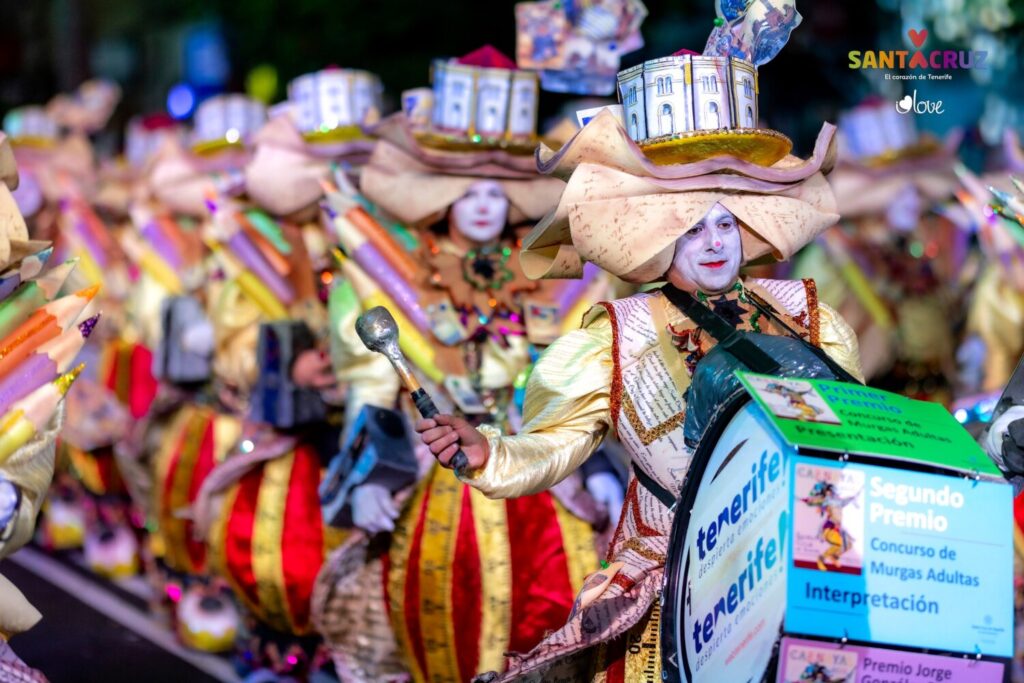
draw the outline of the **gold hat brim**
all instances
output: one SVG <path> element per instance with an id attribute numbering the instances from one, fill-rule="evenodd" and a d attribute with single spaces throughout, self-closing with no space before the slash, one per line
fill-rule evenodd
<path id="1" fill-rule="evenodd" d="M 719 156 L 728 156 L 766 167 L 771 166 L 787 156 L 793 148 L 792 141 L 786 136 L 774 130 L 742 128 L 689 131 L 650 139 L 638 145 L 644 155 L 654 163 L 661 166 L 691 163 Z"/>

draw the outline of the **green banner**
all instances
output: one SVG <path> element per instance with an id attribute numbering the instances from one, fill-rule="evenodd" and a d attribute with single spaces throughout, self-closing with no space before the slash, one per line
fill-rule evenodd
<path id="1" fill-rule="evenodd" d="M 737 371 L 738 376 L 755 400 L 772 420 L 783 438 L 794 446 L 840 452 L 857 453 L 928 464 L 983 476 L 1002 478 L 1001 473 L 970 435 L 942 405 L 913 399 L 865 386 L 829 380 L 781 378 Z"/>

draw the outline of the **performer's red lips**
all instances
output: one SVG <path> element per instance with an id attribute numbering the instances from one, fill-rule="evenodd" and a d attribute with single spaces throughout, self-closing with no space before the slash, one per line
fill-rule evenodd
<path id="1" fill-rule="evenodd" d="M 491 223 L 490 221 L 486 220 L 478 220 L 474 221 L 474 223 L 477 227 L 488 227 Z"/>
<path id="2" fill-rule="evenodd" d="M 717 261 L 702 263 L 701 265 L 708 268 L 717 269 L 723 267 L 727 263 L 726 259 L 721 261 Z"/>

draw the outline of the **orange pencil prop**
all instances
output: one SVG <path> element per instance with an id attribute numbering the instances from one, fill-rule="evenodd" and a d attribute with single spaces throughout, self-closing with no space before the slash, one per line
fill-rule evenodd
<path id="1" fill-rule="evenodd" d="M 97 284 L 71 295 L 60 298 L 48 304 L 34 313 L 15 330 L 0 341 L 0 378 L 13 371 L 18 365 L 41 345 L 57 337 L 72 326 L 99 289 Z"/>

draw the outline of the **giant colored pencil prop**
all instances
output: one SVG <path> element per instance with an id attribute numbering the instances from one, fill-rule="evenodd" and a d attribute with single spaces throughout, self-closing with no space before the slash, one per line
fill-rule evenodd
<path id="1" fill-rule="evenodd" d="M 37 310 L 55 297 L 77 263 L 77 259 L 71 259 L 33 280 L 24 283 L 9 297 L 0 303 L 0 340 L 5 337 Z"/>
<path id="2" fill-rule="evenodd" d="M 85 365 L 81 364 L 71 371 L 44 385 L 13 405 L 0 419 L 0 464 L 6 461 L 13 453 L 31 440 L 36 434 L 44 429 L 47 423 L 56 411 L 60 402 Z"/>
<path id="3" fill-rule="evenodd" d="M 184 288 L 180 279 L 172 264 L 163 258 L 155 251 L 144 243 L 135 235 L 129 232 L 124 232 L 121 236 L 121 244 L 129 258 L 143 271 L 170 293 L 177 296 L 184 292 Z"/>
<path id="4" fill-rule="evenodd" d="M 19 258 L 12 252 L 11 262 L 18 260 L 17 264 L 0 275 L 0 301 L 6 299 L 20 284 L 33 278 L 40 272 L 53 253 L 53 246 L 47 246 L 34 253 L 29 253 Z M 49 243 L 43 242 L 22 242 L 21 244 L 26 247 L 32 246 L 36 248 Z"/>
<path id="5" fill-rule="evenodd" d="M 382 307 L 394 312 L 393 316 L 406 331 L 402 336 L 400 341 L 402 350 L 416 365 L 426 375 L 435 382 L 443 382 L 444 374 L 436 364 L 433 346 L 416 328 L 378 285 L 350 259 L 336 252 L 335 257 L 339 261 L 342 274 L 351 285 L 365 308 Z"/>
<path id="6" fill-rule="evenodd" d="M 59 375 L 66 372 L 78 354 L 97 323 L 99 314 L 88 319 L 56 338 L 44 344 L 20 364 L 13 372 L 0 379 L 0 414 L 4 414 L 14 402 L 22 398 Z"/>
<path id="7" fill-rule="evenodd" d="M 410 393 L 421 416 L 426 419 L 434 418 L 439 412 L 431 398 L 422 387 L 409 366 L 399 346 L 399 328 L 388 309 L 379 306 L 369 310 L 356 320 L 356 331 L 366 348 L 382 354 L 389 360 Z M 450 463 L 458 476 L 468 467 L 468 459 L 460 448 L 451 459 Z"/>
<path id="8" fill-rule="evenodd" d="M 881 327 L 885 329 L 891 329 L 894 323 L 887 307 L 875 291 L 867 277 L 856 262 L 850 256 L 833 231 L 826 231 L 823 236 L 823 242 L 825 250 L 838 266 L 841 274 L 846 281 L 850 289 L 874 321 Z"/>
<path id="9" fill-rule="evenodd" d="M 419 268 L 409 251 L 400 245 L 369 213 L 354 200 L 342 194 L 338 189 L 325 180 L 322 184 L 327 202 L 328 215 L 336 225 L 336 230 L 341 231 L 338 221 L 345 221 L 368 241 L 397 273 L 407 282 L 415 281 L 419 273 Z"/>
<path id="10" fill-rule="evenodd" d="M 234 280 L 245 295 L 271 320 L 282 320 L 288 317 L 287 310 L 278 298 L 251 272 L 242 268 L 234 259 L 233 255 L 229 253 L 218 243 L 212 240 L 205 241 L 209 247 L 217 256 L 228 277 Z"/>
<path id="11" fill-rule="evenodd" d="M 280 301 L 286 304 L 292 303 L 295 298 L 295 293 L 290 285 L 267 261 L 243 230 L 238 222 L 228 209 L 219 207 L 213 198 L 207 197 L 207 206 L 219 229 L 218 239 L 226 245 L 243 266 L 265 285 L 276 297 Z"/>
<path id="12" fill-rule="evenodd" d="M 421 332 L 430 332 L 430 322 L 419 302 L 415 291 L 403 277 L 391 267 L 388 262 L 375 247 L 345 216 L 335 215 L 332 220 L 340 243 L 345 250 L 368 275 L 372 277 Z"/>
<path id="13" fill-rule="evenodd" d="M 63 297 L 48 304 L 31 315 L 28 319 L 0 341 L 0 378 L 10 374 L 21 362 L 42 345 L 58 336 L 71 327 L 99 289 L 98 284 L 71 295 Z"/>

